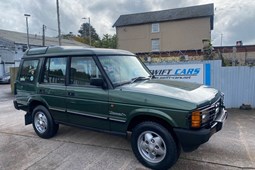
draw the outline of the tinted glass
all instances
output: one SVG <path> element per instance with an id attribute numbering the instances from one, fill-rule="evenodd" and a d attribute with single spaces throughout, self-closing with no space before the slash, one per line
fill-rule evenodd
<path id="1" fill-rule="evenodd" d="M 101 78 L 101 74 L 96 65 L 92 57 L 72 57 L 71 60 L 70 79 L 70 84 L 77 85 L 90 85 L 90 80 L 94 78 Z"/>
<path id="2" fill-rule="evenodd" d="M 45 72 L 44 70 L 43 82 L 46 83 L 52 83 L 65 84 L 66 74 L 66 68 L 67 58 L 65 57 L 58 58 L 60 57 L 56 58 L 47 58 L 46 61 L 44 68 Z"/>

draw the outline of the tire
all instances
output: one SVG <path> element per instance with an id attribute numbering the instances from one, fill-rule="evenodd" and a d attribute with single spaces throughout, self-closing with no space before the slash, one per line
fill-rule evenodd
<path id="1" fill-rule="evenodd" d="M 158 169 L 163 170 L 168 169 L 175 164 L 179 157 L 179 148 L 174 140 L 174 139 L 170 133 L 166 128 L 159 124 L 155 122 L 143 122 L 139 124 L 133 129 L 133 131 L 131 137 L 131 141 L 132 149 L 137 159 L 145 166 L 152 169 Z"/>
<path id="2" fill-rule="evenodd" d="M 34 109 L 32 113 L 33 121 L 33 126 L 34 130 L 39 137 L 47 139 L 53 137 L 57 132 L 59 128 L 59 125 L 55 123 L 48 109 L 41 105 L 39 105 Z"/>

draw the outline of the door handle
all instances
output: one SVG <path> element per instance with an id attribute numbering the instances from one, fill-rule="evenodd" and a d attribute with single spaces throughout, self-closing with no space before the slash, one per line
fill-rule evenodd
<path id="1" fill-rule="evenodd" d="M 44 94 L 45 93 L 45 89 L 39 89 L 39 93 Z"/>
<path id="2" fill-rule="evenodd" d="M 68 92 L 68 96 L 75 96 L 75 93 L 73 92 Z"/>

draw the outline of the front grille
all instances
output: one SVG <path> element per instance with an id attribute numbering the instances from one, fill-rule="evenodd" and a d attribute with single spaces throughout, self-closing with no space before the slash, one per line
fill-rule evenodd
<path id="1" fill-rule="evenodd" d="M 200 108 L 201 110 L 201 114 L 203 118 L 204 115 L 204 121 L 202 120 L 201 128 L 202 127 L 211 127 L 215 119 L 216 119 L 222 108 L 222 101 L 220 97 L 218 100 L 217 100 L 212 104 L 208 106 L 201 108 Z"/>

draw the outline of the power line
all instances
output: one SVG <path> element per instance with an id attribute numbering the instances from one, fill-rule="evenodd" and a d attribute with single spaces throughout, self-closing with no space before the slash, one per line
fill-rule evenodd
<path id="1" fill-rule="evenodd" d="M 52 31 L 59 32 L 57 30 L 47 26 L 47 29 Z"/>

